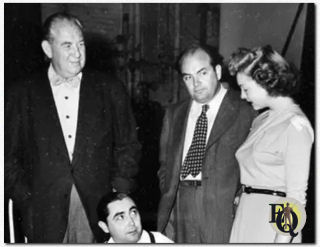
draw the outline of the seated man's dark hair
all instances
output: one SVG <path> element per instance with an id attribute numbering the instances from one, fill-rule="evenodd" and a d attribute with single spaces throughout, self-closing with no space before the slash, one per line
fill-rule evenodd
<path id="1" fill-rule="evenodd" d="M 102 197 L 99 202 L 97 208 L 98 220 L 101 221 L 108 223 L 107 222 L 106 218 L 108 217 L 109 213 L 109 211 L 107 205 L 111 203 L 112 202 L 124 199 L 124 198 L 129 197 L 126 193 L 118 192 L 110 192 Z"/>

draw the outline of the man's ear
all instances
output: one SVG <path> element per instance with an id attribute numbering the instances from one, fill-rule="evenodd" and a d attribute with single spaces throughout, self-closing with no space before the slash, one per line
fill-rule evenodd
<path id="1" fill-rule="evenodd" d="M 217 65 L 215 66 L 215 70 L 217 77 L 217 79 L 220 80 L 222 75 L 222 69 L 221 65 Z"/>
<path id="2" fill-rule="evenodd" d="M 106 233 L 109 233 L 109 231 L 108 227 L 106 223 L 102 221 L 98 221 L 98 224 L 101 229 Z"/>
<path id="3" fill-rule="evenodd" d="M 52 57 L 52 50 L 51 45 L 47 40 L 43 40 L 41 44 L 43 50 L 47 57 L 51 59 Z"/>

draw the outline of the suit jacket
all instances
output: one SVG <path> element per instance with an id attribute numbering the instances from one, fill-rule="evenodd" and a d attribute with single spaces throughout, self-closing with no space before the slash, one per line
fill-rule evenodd
<path id="1" fill-rule="evenodd" d="M 120 191 L 127 191 L 131 189 L 133 184 L 133 177 L 138 173 L 137 162 L 140 146 L 137 141 L 134 118 L 131 112 L 129 100 L 121 83 L 99 72 L 92 72 L 84 70 L 81 83 L 76 138 L 72 163 L 69 158 L 52 92 L 46 70 L 30 79 L 16 85 L 6 96 L 5 119 L 5 191 L 22 211 L 23 219 L 28 226 L 28 236 L 34 242 L 53 243 L 62 242 L 66 230 L 71 188 L 74 183 L 84 207 L 92 230 L 99 242 L 104 234 L 99 228 L 97 224 L 98 219 L 96 211 L 97 204 L 102 195 L 108 192 L 114 187 Z"/>
<path id="2" fill-rule="evenodd" d="M 237 149 L 244 141 L 249 131 L 254 114 L 254 112 L 248 104 L 240 99 L 239 93 L 229 90 L 223 100 L 211 131 L 206 147 L 206 151 L 204 161 L 202 168 L 202 185 L 204 190 L 203 205 L 203 209 L 208 221 L 204 222 L 206 231 L 205 233 L 206 243 L 224 243 L 228 242 L 233 220 L 233 203 L 234 197 L 239 185 L 239 169 L 238 164 L 235 158 L 235 153 Z M 158 230 L 163 232 L 167 224 L 174 205 L 179 183 L 185 132 L 189 110 L 191 105 L 190 101 L 184 101 L 168 108 L 164 120 L 160 146 L 160 158 L 161 166 L 158 173 L 160 184 L 160 188 L 162 195 L 159 206 L 158 217 Z"/>

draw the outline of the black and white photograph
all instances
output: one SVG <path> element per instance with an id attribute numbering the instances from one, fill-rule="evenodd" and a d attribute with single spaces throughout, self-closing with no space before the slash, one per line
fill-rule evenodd
<path id="1" fill-rule="evenodd" d="M 3 242 L 14 244 L 141 244 L 145 243 L 168 244 L 263 244 L 293 243 L 316 244 L 317 213 L 316 122 L 316 30 L 316 18 L 317 4 L 312 2 L 178 2 L 101 1 L 57 2 L 34 2 L 30 3 L 3 1 L 2 5 L 3 19 L 2 35 L 3 79 L 3 174 Z"/>

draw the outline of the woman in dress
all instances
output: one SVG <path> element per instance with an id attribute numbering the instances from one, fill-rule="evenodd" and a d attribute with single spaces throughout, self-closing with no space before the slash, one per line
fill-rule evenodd
<path id="1" fill-rule="evenodd" d="M 229 70 L 232 75 L 236 75 L 237 81 L 241 89 L 241 97 L 251 103 L 255 110 L 265 110 L 254 119 L 250 133 L 246 140 L 235 153 L 240 166 L 241 175 L 242 191 L 231 234 L 230 242 L 237 243 L 276 243 L 301 242 L 301 234 L 294 238 L 277 233 L 272 227 L 270 220 L 271 204 L 284 197 L 293 198 L 305 206 L 306 202 L 306 193 L 308 182 L 311 149 L 314 138 L 313 130 L 306 116 L 292 98 L 292 94 L 297 90 L 298 77 L 291 66 L 275 51 L 269 46 L 251 49 L 241 49 L 232 55 L 229 64 Z"/>

